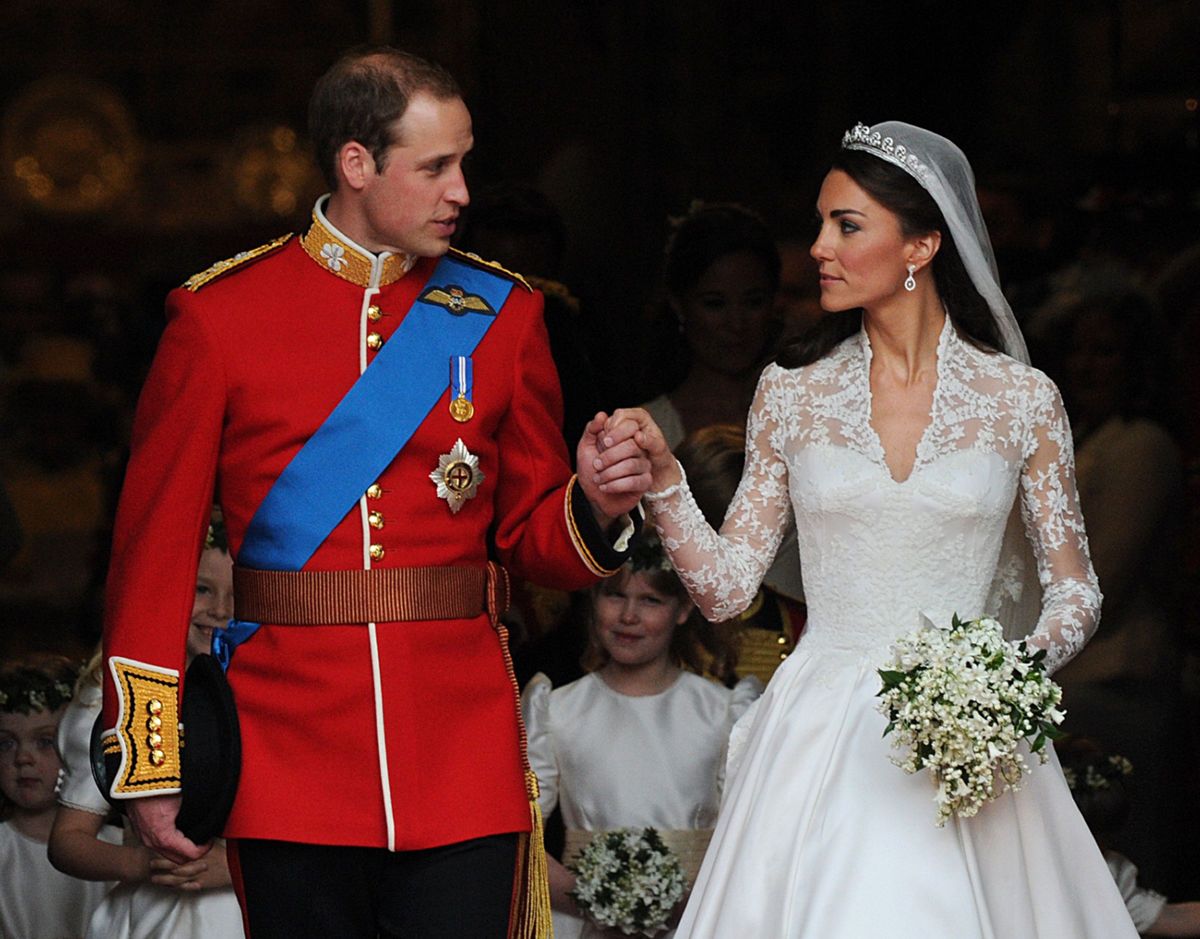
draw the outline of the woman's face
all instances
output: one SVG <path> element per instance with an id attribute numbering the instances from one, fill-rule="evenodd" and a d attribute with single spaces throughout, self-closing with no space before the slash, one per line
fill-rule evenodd
<path id="1" fill-rule="evenodd" d="M 55 804 L 58 775 L 62 765 L 55 747 L 55 734 L 64 709 L 55 712 L 43 711 L 0 713 L 0 790 L 18 808 L 27 811 L 40 811 Z"/>
<path id="2" fill-rule="evenodd" d="M 205 548 L 201 555 L 197 575 L 196 592 L 187 642 L 188 659 L 211 650 L 211 642 L 215 632 L 226 627 L 233 614 L 232 559 L 228 553 L 216 548 Z"/>
<path id="3" fill-rule="evenodd" d="M 1084 309 L 1077 318 L 1072 331 L 1071 343 L 1065 362 L 1067 389 L 1077 419 L 1095 423 L 1103 420 L 1120 410 L 1126 383 L 1126 364 L 1120 336 L 1109 315 L 1103 309 Z"/>
<path id="4" fill-rule="evenodd" d="M 657 590 L 643 573 L 620 573 L 600 584 L 594 605 L 594 627 L 600 642 L 612 661 L 623 666 L 640 666 L 669 660 L 671 639 L 675 628 L 686 622 L 691 610 L 690 600 L 679 599 Z"/>
<path id="5" fill-rule="evenodd" d="M 768 269 L 755 253 L 745 251 L 721 256 L 712 263 L 687 294 L 671 302 L 683 326 L 686 339 L 694 360 L 721 374 L 738 375 L 746 373 L 759 364 L 764 354 L 774 313 L 774 290 Z"/>
<path id="6" fill-rule="evenodd" d="M 876 201 L 844 171 L 835 169 L 827 175 L 822 185 L 817 204 L 820 230 L 810 252 L 819 265 L 821 305 L 826 311 L 842 311 L 861 307 L 871 309 L 902 292 L 907 273 L 905 252 L 908 242 L 902 234 L 898 217 Z"/>

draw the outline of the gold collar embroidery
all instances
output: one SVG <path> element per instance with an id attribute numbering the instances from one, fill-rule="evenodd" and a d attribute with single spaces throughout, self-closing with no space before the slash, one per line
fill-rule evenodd
<path id="1" fill-rule="evenodd" d="M 417 256 L 402 254 L 372 254 L 341 234 L 324 217 L 322 208 L 329 196 L 323 196 L 314 207 L 311 226 L 301 242 L 306 253 L 324 268 L 342 279 L 364 288 L 386 286 L 402 278 L 416 264 Z M 383 265 L 378 281 L 373 283 L 372 272 L 381 261 Z"/>

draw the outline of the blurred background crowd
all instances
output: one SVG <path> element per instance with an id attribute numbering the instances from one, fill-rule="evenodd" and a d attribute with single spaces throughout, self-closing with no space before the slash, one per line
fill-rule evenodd
<path id="1" fill-rule="evenodd" d="M 816 192 L 829 157 L 853 123 L 898 119 L 928 127 L 957 141 L 971 158 L 1005 289 L 1029 339 L 1034 362 L 1060 383 L 1074 428 L 1080 492 L 1105 603 L 1099 636 L 1062 674 L 1070 725 L 1134 763 L 1134 808 L 1123 845 L 1150 884 L 1183 899 L 1200 894 L 1200 383 L 1200 7 L 1196 0 L 981 0 L 970 8 L 935 0 L 894 5 L 540 0 L 140 0 L 9 0 L 0 7 L 0 604 L 0 659 L 46 650 L 84 659 L 99 638 L 108 541 L 137 395 L 162 329 L 165 292 L 214 262 L 304 226 L 322 184 L 306 148 L 305 110 L 313 81 L 348 46 L 383 41 L 444 63 L 463 85 L 478 141 L 468 174 L 472 197 L 460 245 L 524 274 L 547 294 L 547 321 L 564 388 L 568 442 L 596 410 L 646 402 L 714 477 L 713 516 L 719 518 L 736 482 L 745 415 L 758 373 L 777 342 L 820 316 L 815 266 L 808 254 Z M 521 608 L 519 665 L 569 681 L 583 646 L 578 600 L 529 591 Z M 782 563 L 768 580 L 780 599 L 769 653 L 743 648 L 743 666 L 790 651 L 802 588 L 795 564 Z"/>

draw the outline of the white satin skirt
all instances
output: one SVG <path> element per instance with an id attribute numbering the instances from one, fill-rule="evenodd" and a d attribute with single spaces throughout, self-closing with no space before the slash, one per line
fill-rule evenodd
<path id="1" fill-rule="evenodd" d="M 883 735 L 886 719 L 876 710 L 879 681 L 874 658 L 850 652 L 804 650 L 802 646 L 780 667 L 765 692 L 739 755 L 735 755 L 714 835 L 677 934 L 677 939 L 988 939 L 1136 939 L 1137 934 L 1103 858 L 1074 803 L 1056 758 L 1042 765 L 1035 756 L 1022 788 L 986 805 L 975 817 L 936 827 L 935 786 L 926 772 L 908 776 L 888 759 L 894 752 Z"/>

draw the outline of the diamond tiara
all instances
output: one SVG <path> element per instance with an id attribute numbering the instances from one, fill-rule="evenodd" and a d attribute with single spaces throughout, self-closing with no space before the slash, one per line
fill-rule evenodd
<path id="1" fill-rule="evenodd" d="M 925 180 L 930 172 L 915 154 L 909 152 L 904 145 L 896 145 L 892 137 L 885 137 L 879 132 L 872 133 L 869 127 L 860 122 L 851 130 L 843 135 L 842 148 L 868 151 L 900 167 L 921 181 Z"/>

